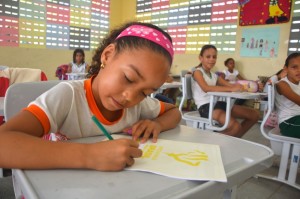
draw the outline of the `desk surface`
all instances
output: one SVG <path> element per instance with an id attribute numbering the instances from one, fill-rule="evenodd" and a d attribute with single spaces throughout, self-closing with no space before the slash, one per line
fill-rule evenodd
<path id="1" fill-rule="evenodd" d="M 0 97 L 0 116 L 3 116 L 4 114 L 4 97 Z"/>
<path id="2" fill-rule="evenodd" d="M 207 92 L 207 94 L 217 96 L 224 97 L 228 97 L 242 99 L 252 99 L 259 98 L 261 96 L 265 96 L 268 94 L 266 93 L 259 93 L 243 92 Z"/>
<path id="3" fill-rule="evenodd" d="M 27 191 L 23 192 L 26 198 L 88 198 L 171 198 L 212 198 L 215 196 L 220 196 L 224 190 L 241 183 L 248 178 L 265 169 L 271 165 L 273 153 L 270 149 L 262 145 L 221 134 L 207 132 L 197 129 L 195 129 L 184 126 L 177 126 L 179 127 L 163 133 L 159 137 L 165 139 L 187 141 L 220 145 L 222 158 L 224 164 L 228 182 L 224 183 L 211 181 L 192 181 L 175 179 L 149 173 L 132 171 L 110 172 L 103 172 L 91 170 L 14 170 L 14 177 L 21 187 L 26 187 Z M 100 137 L 86 138 L 77 141 L 86 143 L 99 141 L 104 138 Z"/>

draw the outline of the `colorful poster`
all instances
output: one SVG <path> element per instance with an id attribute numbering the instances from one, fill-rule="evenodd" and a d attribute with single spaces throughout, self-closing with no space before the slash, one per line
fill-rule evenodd
<path id="1" fill-rule="evenodd" d="M 257 25 L 274 24 L 285 23 L 289 22 L 291 10 L 291 0 L 251 0 L 245 1 L 239 1 L 239 3 L 243 5 L 240 6 L 240 11 L 239 24 L 242 26 Z"/>
<path id="2" fill-rule="evenodd" d="M 227 182 L 227 180 L 221 156 L 220 147 L 215 145 L 176 141 L 159 139 L 157 143 L 153 143 L 152 140 L 140 145 L 140 147 L 143 151 L 143 157 L 135 159 L 135 164 L 132 166 L 125 169 L 127 170 L 142 171 L 149 172 L 169 177 L 181 179 L 192 180 L 207 181 L 209 180 L 214 181 Z"/>
<path id="3" fill-rule="evenodd" d="M 279 42 L 280 28 L 278 27 L 274 27 L 272 28 L 245 28 L 242 30 L 242 34 L 240 52 L 240 56 L 243 57 L 263 57 L 268 58 L 277 57 L 278 53 L 278 46 Z"/>

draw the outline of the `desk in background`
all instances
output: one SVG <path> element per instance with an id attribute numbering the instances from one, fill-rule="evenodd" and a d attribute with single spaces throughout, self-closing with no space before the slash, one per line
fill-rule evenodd
<path id="1" fill-rule="evenodd" d="M 157 91 L 152 93 L 151 96 L 152 97 L 156 97 L 154 96 L 158 93 L 162 93 L 163 91 L 163 90 L 171 88 L 180 88 L 182 87 L 182 83 L 180 82 L 174 82 L 176 81 L 169 83 L 164 83 Z"/>
<path id="2" fill-rule="evenodd" d="M 161 133 L 160 138 L 164 139 L 211 144 L 216 144 L 220 146 L 222 159 L 227 177 L 228 182 L 224 183 L 212 181 L 197 181 L 181 180 L 145 172 L 130 171 L 110 172 L 103 172 L 91 170 L 60 169 L 52 170 L 13 170 L 14 185 L 21 188 L 25 198 L 35 199 L 36 198 L 50 199 L 87 198 L 120 198 L 124 199 L 129 198 L 192 198 L 212 198 L 221 197 L 225 191 L 243 182 L 250 177 L 271 166 L 273 153 L 269 148 L 259 144 L 228 136 L 222 134 L 206 132 L 198 129 L 191 128 L 184 126 L 178 126 L 177 128 Z M 100 141 L 106 137 L 103 136 L 79 139 L 77 142 L 88 143 Z"/>
<path id="3" fill-rule="evenodd" d="M 261 97 L 261 96 L 265 96 L 268 94 L 264 93 L 260 93 L 240 92 L 209 92 L 206 94 L 210 95 L 210 105 L 209 112 L 209 125 L 208 129 L 212 130 L 221 131 L 225 130 L 228 126 L 230 120 L 231 110 L 231 109 L 234 104 L 235 99 L 257 99 Z M 216 126 L 213 125 L 213 121 L 212 116 L 213 108 L 215 104 L 215 99 L 220 97 L 225 98 L 226 104 L 226 116 L 224 125 L 220 127 Z"/>
<path id="4" fill-rule="evenodd" d="M 67 77 L 68 75 L 68 80 L 76 80 L 85 79 L 87 74 L 88 73 L 66 73 Z"/>

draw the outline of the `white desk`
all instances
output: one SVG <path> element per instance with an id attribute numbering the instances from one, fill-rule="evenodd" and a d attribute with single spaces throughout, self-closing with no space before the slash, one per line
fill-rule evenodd
<path id="1" fill-rule="evenodd" d="M 243 182 L 250 177 L 271 166 L 273 153 L 270 149 L 262 145 L 225 135 L 216 133 L 211 133 L 184 126 L 179 126 L 176 128 L 161 134 L 160 138 L 165 139 L 186 141 L 220 145 L 222 159 L 223 161 L 228 182 L 224 183 L 212 181 L 195 181 L 181 180 L 144 172 L 131 171 L 111 172 L 103 172 L 91 170 L 59 170 L 13 170 L 14 186 L 20 186 L 25 197 L 32 199 L 36 198 L 51 199 L 86 198 L 90 199 L 97 198 L 123 198 L 121 199 L 134 198 L 212 198 L 221 197 L 225 191 Z M 80 142 L 95 142 L 104 139 L 102 135 L 99 137 L 85 138 L 80 140 Z"/>
<path id="2" fill-rule="evenodd" d="M 157 91 L 152 93 L 151 96 L 152 97 L 156 97 L 154 96 L 158 93 L 162 93 L 163 91 L 163 90 L 171 88 L 181 88 L 182 86 L 182 84 L 183 83 L 174 81 L 170 83 L 164 83 Z"/>
<path id="3" fill-rule="evenodd" d="M 4 116 L 4 97 L 0 97 L 0 116 Z"/>
<path id="4" fill-rule="evenodd" d="M 88 73 L 66 73 L 67 77 L 68 75 L 68 80 L 76 80 L 85 79 L 85 78 L 87 74 Z"/>
<path id="5" fill-rule="evenodd" d="M 230 120 L 231 110 L 232 107 L 234 102 L 235 101 L 231 99 L 256 99 L 261 97 L 267 95 L 266 93 L 259 93 L 241 92 L 206 92 L 210 95 L 209 116 L 209 125 L 207 128 L 211 130 L 221 131 L 225 130 L 228 126 Z M 225 98 L 226 104 L 226 114 L 225 123 L 222 127 L 214 126 L 213 124 L 213 120 L 212 116 L 213 108 L 215 104 L 215 99 L 220 97 Z"/>

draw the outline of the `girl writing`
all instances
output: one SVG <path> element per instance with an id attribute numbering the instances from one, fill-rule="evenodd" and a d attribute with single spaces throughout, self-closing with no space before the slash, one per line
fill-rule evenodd
<path id="1" fill-rule="evenodd" d="M 275 97 L 275 103 L 277 110 L 278 114 L 279 126 L 280 130 L 283 135 L 291 137 L 300 138 L 300 88 L 299 84 L 300 80 L 300 53 L 296 52 L 298 53 L 293 53 L 288 56 L 285 62 L 284 70 L 287 72 L 287 76 L 281 79 L 276 85 L 276 89 L 277 91 Z"/>
<path id="2" fill-rule="evenodd" d="M 217 59 L 217 50 L 215 46 L 211 45 L 206 45 L 202 47 L 200 52 L 199 59 L 201 63 L 196 69 L 193 73 L 193 77 L 192 86 L 193 97 L 199 111 L 201 117 L 208 118 L 209 108 L 209 103 L 210 97 L 206 92 L 215 91 L 227 92 L 238 91 L 243 91 L 243 87 L 238 84 L 231 84 L 222 78 L 217 76 L 215 73 L 211 72 L 211 69 L 215 66 Z M 232 108 L 230 120 L 228 128 L 221 133 L 237 137 L 241 137 L 257 122 L 259 118 L 259 114 L 256 110 L 252 109 L 242 106 L 238 105 L 234 105 Z M 222 125 L 225 123 L 225 119 L 226 103 L 224 102 L 218 101 L 215 106 L 213 112 L 212 118 L 218 122 Z M 241 123 L 237 122 L 237 118 L 243 119 Z"/>
<path id="3" fill-rule="evenodd" d="M 60 83 L 39 97 L 24 110 L 0 127 L 0 167 L 9 168 L 41 169 L 52 168 L 83 168 L 110 171 L 120 170 L 135 163 L 133 159 L 141 156 L 142 152 L 138 147 L 137 139 L 140 138 L 143 143 L 151 136 L 155 143 L 160 132 L 176 127 L 181 118 L 179 110 L 173 105 L 161 102 L 148 96 L 162 85 L 168 76 L 173 56 L 172 40 L 168 34 L 156 26 L 149 24 L 133 22 L 111 32 L 109 36 L 103 40 L 100 46 L 96 49 L 93 61 L 90 79 L 65 82 Z M 100 135 L 104 135 L 91 119 L 92 115 L 96 117 L 110 133 L 125 131 L 129 129 L 132 133 L 133 139 L 120 139 L 90 144 L 86 144 L 66 142 L 54 142 L 41 139 L 42 136 L 51 132 L 62 134 L 70 139 Z"/>

